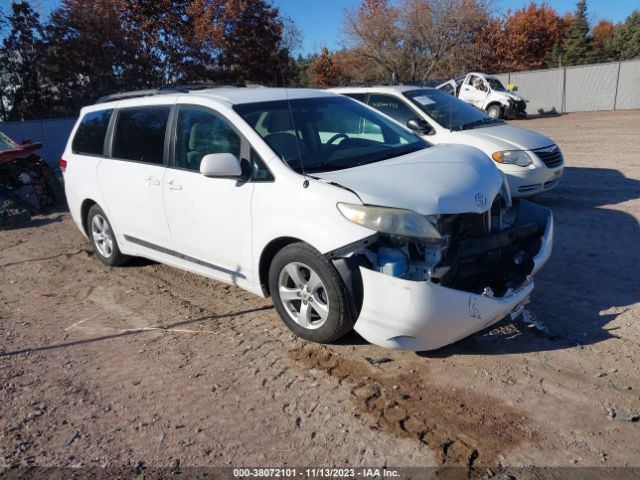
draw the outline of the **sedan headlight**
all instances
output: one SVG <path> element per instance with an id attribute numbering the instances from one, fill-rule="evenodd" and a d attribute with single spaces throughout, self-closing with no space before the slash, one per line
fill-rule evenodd
<path id="1" fill-rule="evenodd" d="M 373 230 L 384 233 L 402 236 L 419 238 L 430 242 L 439 243 L 442 239 L 441 235 L 434 224 L 428 217 L 409 210 L 383 207 L 366 206 L 360 205 L 342 203 L 338 203 L 337 206 L 339 210 L 345 218 L 352 222 Z"/>
<path id="2" fill-rule="evenodd" d="M 501 151 L 492 153 L 492 158 L 495 162 L 503 164 L 510 164 L 517 165 L 523 167 L 529 166 L 533 163 L 532 160 L 526 152 L 518 150 L 512 151 Z"/>

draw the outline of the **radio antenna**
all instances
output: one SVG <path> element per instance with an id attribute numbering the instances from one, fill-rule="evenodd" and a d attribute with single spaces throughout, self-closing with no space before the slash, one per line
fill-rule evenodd
<path id="1" fill-rule="evenodd" d="M 303 187 L 306 188 L 308 187 L 309 183 L 306 173 L 304 169 L 304 164 L 301 151 L 298 134 L 298 130 L 295 121 L 292 109 L 290 100 L 288 95 L 288 91 L 279 56 L 276 52 L 276 56 L 285 94 L 291 124 L 293 128 L 296 141 L 296 146 L 298 151 L 299 157 L 300 167 L 304 178 Z"/>

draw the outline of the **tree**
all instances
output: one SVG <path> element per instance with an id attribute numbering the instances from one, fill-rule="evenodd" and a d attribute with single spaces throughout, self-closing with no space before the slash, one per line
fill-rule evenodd
<path id="1" fill-rule="evenodd" d="M 2 89 L 0 101 L 2 105 L 3 117 L 7 120 L 21 120 L 35 118 L 41 118 L 47 114 L 47 93 L 41 69 L 44 47 L 43 42 L 44 38 L 43 29 L 38 15 L 26 1 L 12 3 L 11 12 L 5 20 L 9 31 L 8 36 L 4 39 L 0 53 L 0 85 Z"/>
<path id="2" fill-rule="evenodd" d="M 466 65 L 460 63 L 461 58 L 471 59 L 477 56 L 475 40 L 489 19 L 489 3 L 483 0 L 402 0 L 399 6 L 403 39 L 403 50 L 408 68 L 407 77 L 413 81 L 425 81 L 444 63 L 457 69 Z"/>
<path id="3" fill-rule="evenodd" d="M 334 63 L 331 55 L 326 47 L 323 47 L 320 54 L 309 66 L 309 82 L 310 86 L 327 88 L 326 87 L 335 86 L 339 84 L 339 74 L 338 69 Z"/>
<path id="4" fill-rule="evenodd" d="M 640 58 L 640 10 L 634 10 L 624 23 L 618 27 L 612 37 L 607 41 L 607 46 L 616 60 L 627 60 L 636 58 Z"/>
<path id="5" fill-rule="evenodd" d="M 546 66 L 546 60 L 553 50 L 561 41 L 566 28 L 562 20 L 552 8 L 545 3 L 538 6 L 532 2 L 526 7 L 508 13 L 501 19 L 495 19 L 490 22 L 481 38 L 485 48 L 485 54 L 483 58 L 483 69 L 496 72 L 505 71 L 519 71 L 540 68 Z"/>
<path id="6" fill-rule="evenodd" d="M 284 26 L 279 16 L 279 10 L 263 0 L 243 0 L 232 2 L 236 6 L 225 28 L 222 60 L 225 71 L 225 77 L 235 81 L 239 80 L 276 85 L 283 83 L 290 76 L 289 67 L 289 54 L 287 49 L 283 47 Z"/>
<path id="7" fill-rule="evenodd" d="M 118 91 L 152 87 L 161 83 L 163 76 L 155 60 L 146 55 L 138 43 L 139 39 L 125 28 L 125 6 L 116 0 L 63 0 L 61 6 L 52 13 L 50 21 L 46 28 L 47 40 L 47 55 L 44 67 L 48 79 L 56 88 L 57 94 L 52 113 L 59 115 L 75 115 L 82 106 L 93 102 L 100 96 Z"/>
<path id="8" fill-rule="evenodd" d="M 377 75 L 380 80 L 391 81 L 396 81 L 400 79 L 402 64 L 402 35 L 399 28 L 399 14 L 398 9 L 390 5 L 387 0 L 362 0 L 360 7 L 355 10 L 346 10 L 344 20 L 344 26 L 345 44 L 353 50 L 356 55 L 377 71 Z"/>
<path id="9" fill-rule="evenodd" d="M 489 18 L 489 0 L 400 0 L 395 7 L 386 0 L 363 0 L 359 9 L 346 11 L 344 30 L 347 47 L 367 65 L 366 69 L 375 72 L 378 81 L 423 81 L 435 75 L 448 74 L 468 64 L 475 55 L 475 39 Z"/>
<path id="10" fill-rule="evenodd" d="M 94 102 L 99 96 L 125 90 L 134 90 L 181 83 L 210 82 L 234 83 L 242 81 L 270 84 L 280 84 L 291 76 L 288 48 L 297 43 L 295 25 L 280 16 L 279 11 L 266 0 L 62 0 L 60 7 L 54 11 L 46 30 L 47 44 L 46 75 L 56 90 L 55 115 L 74 115 L 81 106 Z"/>
<path id="11" fill-rule="evenodd" d="M 596 61 L 603 62 L 611 60 L 612 56 L 612 52 L 609 50 L 608 45 L 611 41 L 615 33 L 616 29 L 612 22 L 605 20 L 601 20 L 592 28 L 593 46 L 593 60 Z"/>
<path id="12" fill-rule="evenodd" d="M 586 0 L 580 0 L 577 4 L 577 8 L 572 22 L 567 33 L 567 35 L 562 44 L 561 52 L 563 61 L 567 65 L 575 65 L 586 64 L 592 61 L 593 49 L 593 39 L 590 34 L 587 11 L 587 4 Z"/>

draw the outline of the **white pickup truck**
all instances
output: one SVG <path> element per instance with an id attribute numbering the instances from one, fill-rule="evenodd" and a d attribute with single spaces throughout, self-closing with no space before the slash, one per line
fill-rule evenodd
<path id="1" fill-rule="evenodd" d="M 442 84 L 437 87 L 480 109 L 486 111 L 489 116 L 493 118 L 517 118 L 526 117 L 526 101 L 521 97 L 512 91 L 508 91 L 497 78 L 481 73 L 472 72 L 463 77 L 456 78 Z"/>

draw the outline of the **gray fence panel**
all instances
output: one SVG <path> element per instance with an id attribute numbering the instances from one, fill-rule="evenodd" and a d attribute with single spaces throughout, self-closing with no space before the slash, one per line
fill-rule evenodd
<path id="1" fill-rule="evenodd" d="M 527 112 L 530 114 L 557 113 L 562 113 L 563 93 L 563 75 L 564 73 L 562 69 L 554 69 L 541 71 L 514 73 L 510 74 L 510 82 L 518 88 L 517 93 L 527 100 Z"/>
<path id="2" fill-rule="evenodd" d="M 53 166 L 57 165 L 66 145 L 67 140 L 76 120 L 75 118 L 64 118 L 60 119 L 37 120 L 20 122 L 8 122 L 0 123 L 0 131 L 1 131 L 19 143 L 25 140 L 31 139 L 35 142 L 43 142 L 43 147 L 38 153 L 48 164 Z"/>
<path id="3" fill-rule="evenodd" d="M 566 96 L 565 111 L 570 112 L 608 110 L 613 110 L 615 106 L 615 90 L 617 82 L 618 68 L 618 63 L 610 63 L 608 64 L 593 65 L 580 67 L 568 67 L 566 70 Z"/>
<path id="4" fill-rule="evenodd" d="M 635 109 L 640 108 L 640 61 L 629 61 L 620 63 L 620 74 L 618 84 L 616 103 L 615 109 Z"/>

